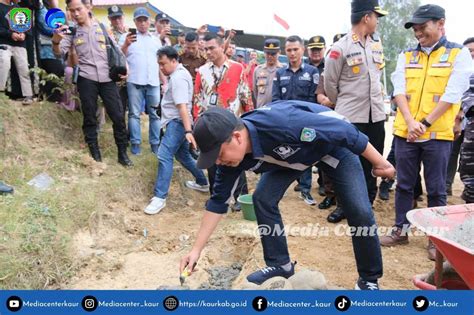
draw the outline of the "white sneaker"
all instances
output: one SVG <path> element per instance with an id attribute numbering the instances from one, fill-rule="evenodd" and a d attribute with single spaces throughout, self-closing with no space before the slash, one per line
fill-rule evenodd
<path id="1" fill-rule="evenodd" d="M 166 205 L 166 199 L 159 198 L 157 197 L 153 197 L 150 202 L 148 206 L 144 209 L 144 211 L 146 214 L 153 215 L 159 213 Z"/>
<path id="2" fill-rule="evenodd" d="M 209 192 L 209 185 L 200 185 L 198 184 L 194 181 L 186 181 L 185 184 L 185 186 L 191 189 L 206 193 L 207 192 Z"/>

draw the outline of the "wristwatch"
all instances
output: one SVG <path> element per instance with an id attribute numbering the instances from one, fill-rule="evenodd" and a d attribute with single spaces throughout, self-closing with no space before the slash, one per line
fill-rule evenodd
<path id="1" fill-rule="evenodd" d="M 433 125 L 432 124 L 428 122 L 424 117 L 420 122 L 428 128 L 429 128 Z"/>
<path id="2" fill-rule="evenodd" d="M 186 129 L 185 134 L 192 134 L 192 131 L 191 130 L 187 130 Z"/>

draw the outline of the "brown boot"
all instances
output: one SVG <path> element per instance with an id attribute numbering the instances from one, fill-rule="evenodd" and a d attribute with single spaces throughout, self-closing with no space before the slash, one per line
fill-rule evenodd
<path id="1" fill-rule="evenodd" d="M 390 247 L 399 245 L 408 244 L 408 236 L 406 235 L 401 235 L 403 230 L 399 227 L 393 227 L 391 234 L 387 236 L 381 236 L 380 239 L 380 245 Z"/>
<path id="2" fill-rule="evenodd" d="M 427 249 L 428 259 L 435 261 L 436 259 L 436 248 L 432 241 L 430 240 L 429 240 Z"/>

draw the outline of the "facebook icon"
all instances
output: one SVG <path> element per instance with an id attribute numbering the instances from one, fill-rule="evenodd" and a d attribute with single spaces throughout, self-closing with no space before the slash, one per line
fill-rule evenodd
<path id="1" fill-rule="evenodd" d="M 266 297 L 258 296 L 257 297 L 253 299 L 252 305 L 255 310 L 260 312 L 265 310 L 267 308 L 268 304 Z"/>

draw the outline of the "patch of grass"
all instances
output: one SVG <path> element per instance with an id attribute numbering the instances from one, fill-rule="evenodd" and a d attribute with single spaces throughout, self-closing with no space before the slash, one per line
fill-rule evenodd
<path id="1" fill-rule="evenodd" d="M 117 154 L 110 123 L 106 124 L 99 141 L 107 168 L 100 177 L 91 171 L 96 162 L 87 162 L 89 152 L 83 142 L 82 126 L 82 115 L 78 112 L 69 112 L 53 104 L 44 102 L 25 107 L 16 102 L 10 102 L 0 93 L 0 180 L 15 187 L 14 195 L 0 196 L 0 289 L 36 289 L 61 287 L 76 271 L 80 262 L 77 261 L 72 243 L 75 232 L 83 228 L 95 229 L 96 220 L 111 202 L 126 204 L 131 199 L 151 195 L 156 169 L 156 158 L 151 155 L 143 156 L 136 160 L 134 169 L 125 169 L 116 162 Z M 26 183 L 40 173 L 46 173 L 54 179 L 52 186 L 46 191 L 39 191 Z"/>

